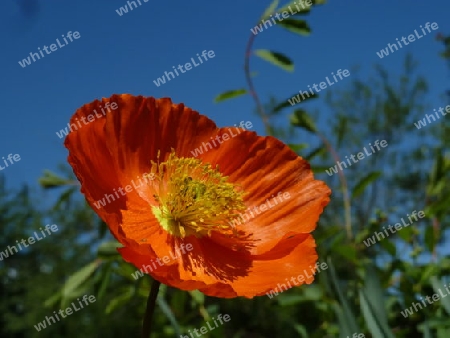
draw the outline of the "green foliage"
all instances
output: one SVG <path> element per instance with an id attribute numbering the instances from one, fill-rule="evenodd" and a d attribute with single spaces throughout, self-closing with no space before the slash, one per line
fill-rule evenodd
<path id="1" fill-rule="evenodd" d="M 70 181 L 62 178 L 60 177 L 56 174 L 49 170 L 44 170 L 44 172 L 43 176 L 39 179 L 39 183 L 43 188 L 48 189 L 56 188 L 58 187 L 67 185 Z"/>
<path id="2" fill-rule="evenodd" d="M 405 310 L 427 296 L 438 294 L 450 284 L 449 230 L 450 168 L 448 123 L 431 125 L 418 132 L 412 123 L 423 115 L 427 82 L 416 71 L 412 57 L 407 56 L 401 74 L 391 74 L 376 65 L 374 78 L 362 81 L 355 76 L 349 86 L 327 91 L 329 128 L 324 130 L 320 114 L 308 112 L 303 101 L 293 109 L 285 97 L 280 100 L 272 98 L 257 106 L 257 113 L 264 123 L 267 133 L 284 140 L 292 150 L 309 161 L 317 176 L 333 188 L 332 199 L 314 233 L 320 262 L 326 262 L 328 267 L 317 274 L 313 284 L 287 290 L 272 298 L 263 296 L 252 299 L 216 299 L 195 291 L 187 292 L 161 286 L 154 323 L 160 338 L 179 336 L 203 325 L 219 314 L 231 314 L 231 322 L 210 332 L 208 337 L 302 337 L 306 338 L 351 337 L 356 333 L 363 333 L 368 337 L 433 337 L 446 338 L 450 333 L 450 297 L 443 297 L 405 317 Z M 147 274 L 139 278 L 135 267 L 125 262 L 117 252 L 119 245 L 109 233 L 106 226 L 86 204 L 73 177 L 66 168 L 59 174 L 46 170 L 39 182 L 44 189 L 60 194 L 50 209 L 39 205 L 44 193 L 30 194 L 28 187 L 12 192 L 6 189 L 4 180 L 0 175 L 0 251 L 49 223 L 58 225 L 59 231 L 41 242 L 0 261 L 0 337 L 140 337 L 140 328 L 151 280 Z M 377 139 L 386 139 L 390 145 L 369 159 L 362 160 L 332 177 L 325 175 L 325 169 Z M 96 296 L 95 303 L 40 332 L 33 329 L 35 325 L 84 294 Z M 293 61 L 283 54 L 264 49 L 245 54 L 248 59 L 254 54 L 288 71 L 294 71 Z M 306 21 L 290 19 L 280 22 L 280 27 L 305 36 L 311 32 Z M 393 233 L 386 229 L 414 211 L 423 210 L 426 216 Z M 226 91 L 214 99 L 219 102 L 253 92 L 250 88 Z M 279 1 L 273 1 L 261 18 L 286 10 L 293 1 L 279 8 Z M 445 49 L 442 55 L 450 60 L 450 38 L 440 37 Z M 369 246 L 365 243 L 377 233 L 384 236 Z M 408 140 L 421 136 L 422 144 L 412 146 Z M 247 59 L 247 79 L 253 78 Z M 295 15 L 309 14 L 309 9 Z"/>
<path id="3" fill-rule="evenodd" d="M 285 19 L 279 23 L 282 27 L 286 28 L 287 30 L 297 34 L 306 36 L 310 35 L 311 31 L 306 21 L 302 20 L 294 19 Z"/>
<path id="4" fill-rule="evenodd" d="M 255 54 L 262 59 L 287 71 L 292 72 L 294 69 L 293 61 L 286 56 L 281 53 L 268 50 L 258 49 L 260 50 L 255 50 Z"/>
<path id="5" fill-rule="evenodd" d="M 292 116 L 290 121 L 293 126 L 297 127 L 302 128 L 312 133 L 316 133 L 317 129 L 314 123 L 310 117 L 308 116 L 307 112 L 302 109 L 298 109 L 296 110 L 295 110 Z"/>
<path id="6" fill-rule="evenodd" d="M 274 13 L 279 4 L 279 0 L 274 0 L 267 9 L 266 9 L 261 17 L 261 21 L 262 20 L 266 19 L 270 17 L 270 15 Z"/>
<path id="7" fill-rule="evenodd" d="M 240 89 L 236 90 L 230 90 L 218 95 L 214 100 L 215 103 L 217 103 L 233 98 L 243 95 L 247 93 L 246 89 Z"/>
<path id="8" fill-rule="evenodd" d="M 377 172 L 372 172 L 368 174 L 368 175 L 364 177 L 357 183 L 353 189 L 352 197 L 355 198 L 359 196 L 363 193 L 365 188 L 368 186 L 379 177 L 383 174 L 379 171 Z"/>

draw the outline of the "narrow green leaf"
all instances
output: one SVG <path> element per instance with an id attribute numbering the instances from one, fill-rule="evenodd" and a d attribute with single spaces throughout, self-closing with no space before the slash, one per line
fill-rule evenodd
<path id="1" fill-rule="evenodd" d="M 421 270 L 421 276 L 419 282 L 420 283 L 424 283 L 430 280 L 430 278 L 436 274 L 438 274 L 441 267 L 439 265 L 439 267 L 433 264 L 425 266 Z"/>
<path id="2" fill-rule="evenodd" d="M 218 95 L 214 100 L 215 103 L 217 103 L 230 99 L 243 95 L 247 93 L 247 90 L 245 89 L 239 89 L 237 90 L 230 90 Z"/>
<path id="3" fill-rule="evenodd" d="M 54 295 L 47 299 L 44 303 L 44 307 L 48 307 L 46 308 L 52 307 L 61 299 L 62 295 L 61 291 L 59 291 L 54 294 Z"/>
<path id="4" fill-rule="evenodd" d="M 448 210 L 448 205 L 450 205 L 450 194 L 446 196 L 445 195 L 441 195 L 432 205 L 426 206 L 424 211 L 426 215 L 430 218 L 433 216 L 440 216 L 442 213 L 442 216 L 446 215 L 446 213 Z"/>
<path id="5" fill-rule="evenodd" d="M 279 22 L 279 25 L 294 33 L 305 36 L 309 36 L 311 32 L 310 28 L 306 22 L 306 21 L 302 20 L 292 19 L 283 19 L 285 20 Z"/>
<path id="6" fill-rule="evenodd" d="M 260 50 L 255 50 L 255 54 L 259 57 L 266 61 L 275 65 L 291 73 L 294 69 L 294 65 L 292 61 L 286 56 L 280 53 L 271 51 L 270 50 L 258 49 Z"/>
<path id="7" fill-rule="evenodd" d="M 311 168 L 314 173 L 325 173 L 326 170 L 330 168 L 330 166 L 324 166 L 312 165 Z"/>
<path id="8" fill-rule="evenodd" d="M 267 9 L 266 9 L 261 18 L 261 20 L 264 20 L 270 17 L 270 15 L 274 13 L 279 3 L 279 0 L 274 0 Z"/>
<path id="9" fill-rule="evenodd" d="M 132 276 L 140 276 L 139 272 L 140 270 L 135 268 L 134 265 L 127 263 L 123 261 L 120 261 L 120 263 L 118 267 L 118 269 L 116 269 L 116 273 L 130 280 L 134 280 L 133 281 L 136 279 Z"/>
<path id="10" fill-rule="evenodd" d="M 66 190 L 66 191 L 61 194 L 58 200 L 52 208 L 53 211 L 56 211 L 63 206 L 63 203 L 69 203 L 71 196 L 79 189 L 77 188 L 73 187 Z"/>
<path id="11" fill-rule="evenodd" d="M 448 314 L 450 315 L 450 299 L 445 296 L 442 296 L 441 292 L 440 291 L 445 288 L 444 287 L 444 283 L 443 283 L 437 279 L 438 278 L 434 276 L 430 278 L 431 283 L 434 290 L 441 298 L 440 299 L 442 305 Z M 445 289 L 443 293 L 448 295 Z"/>
<path id="12" fill-rule="evenodd" d="M 433 328 L 444 327 L 450 327 L 450 319 L 448 318 L 432 318 L 428 320 L 426 322 L 429 327 L 435 329 Z M 419 324 L 418 327 L 422 326 L 424 324 Z"/>
<path id="13" fill-rule="evenodd" d="M 387 322 L 386 309 L 385 309 L 383 288 L 381 286 L 379 278 L 377 272 L 375 268 L 372 264 L 366 264 L 366 271 L 364 281 L 364 290 L 368 296 L 368 299 L 371 303 L 377 317 Z"/>
<path id="14" fill-rule="evenodd" d="M 298 153 L 304 149 L 308 148 L 310 146 L 307 144 L 301 143 L 303 144 L 288 144 L 288 145 L 290 148 L 292 150 L 297 153 Z"/>
<path id="15" fill-rule="evenodd" d="M 109 314 L 122 305 L 123 305 L 127 304 L 133 295 L 134 294 L 134 290 L 132 286 L 130 286 L 125 289 L 121 291 L 123 292 L 119 292 L 117 297 L 113 298 L 109 303 L 106 308 L 105 311 L 106 314 Z"/>
<path id="16" fill-rule="evenodd" d="M 354 198 L 360 196 L 364 191 L 367 186 L 381 176 L 381 172 L 371 172 L 360 180 L 356 185 L 353 191 L 352 195 Z"/>
<path id="17" fill-rule="evenodd" d="M 189 292 L 191 296 L 195 302 L 196 304 L 200 305 L 204 305 L 205 297 L 205 295 L 201 292 L 197 290 L 194 290 Z"/>
<path id="18" fill-rule="evenodd" d="M 437 329 L 437 337 L 435 338 L 446 338 L 450 337 L 450 329 L 447 327 L 441 327 Z"/>
<path id="19" fill-rule="evenodd" d="M 430 176 L 429 183 L 430 181 L 430 185 L 436 185 L 439 180 L 445 175 L 444 166 L 444 157 L 443 150 L 439 149 L 436 152 L 436 158 L 429 176 Z"/>
<path id="20" fill-rule="evenodd" d="M 446 179 L 444 179 L 434 184 L 429 183 L 427 186 L 427 194 L 430 195 L 436 195 L 438 196 L 443 193 L 445 188 L 448 186 L 448 181 L 447 183 Z"/>
<path id="21" fill-rule="evenodd" d="M 339 337 L 343 338 L 347 338 L 352 336 L 355 332 L 351 327 L 351 324 L 349 324 L 345 311 L 343 311 L 342 307 L 337 304 L 333 304 L 336 315 L 338 319 L 339 325 Z"/>
<path id="22" fill-rule="evenodd" d="M 429 251 L 429 252 L 433 252 L 435 247 L 437 243 L 436 242 L 435 233 L 436 229 L 433 227 L 427 227 L 425 231 L 424 241 L 426 246 Z"/>
<path id="23" fill-rule="evenodd" d="M 291 103 L 290 105 L 289 101 L 284 101 L 286 102 L 283 102 L 279 104 L 273 108 L 273 112 L 276 113 L 284 109 L 285 108 L 291 107 Z"/>
<path id="24" fill-rule="evenodd" d="M 278 304 L 281 306 L 291 306 L 300 303 L 305 300 L 304 296 L 300 295 L 286 294 L 280 294 L 277 299 Z"/>
<path id="25" fill-rule="evenodd" d="M 71 276 L 64 284 L 62 293 L 64 298 L 68 298 L 74 291 L 90 277 L 97 268 L 99 264 L 98 260 L 90 263 Z"/>
<path id="26" fill-rule="evenodd" d="M 296 324 L 295 323 L 294 328 L 300 336 L 300 337 L 304 338 L 308 338 L 309 336 L 306 327 L 304 325 Z"/>
<path id="27" fill-rule="evenodd" d="M 61 308 L 66 308 L 69 304 L 70 306 L 70 302 L 79 297 L 88 294 L 90 291 L 90 285 L 89 287 L 86 285 L 84 285 L 72 290 L 70 293 L 66 294 L 61 298 L 60 307 Z"/>
<path id="28" fill-rule="evenodd" d="M 350 306 L 339 284 L 339 280 L 338 280 L 334 266 L 330 257 L 329 256 L 327 260 L 329 268 L 329 274 L 331 277 L 332 282 L 338 295 L 339 300 L 342 306 L 342 312 L 339 306 L 337 306 L 336 311 L 339 317 L 341 324 L 345 324 L 344 326 L 345 332 L 341 331 L 341 336 L 351 335 L 357 332 L 361 332 L 357 323 L 355 319 L 356 317 L 351 310 Z"/>
<path id="29" fill-rule="evenodd" d="M 416 236 L 414 227 L 403 227 L 401 230 L 396 232 L 396 235 L 404 241 L 408 243 L 412 243 L 411 242 L 414 238 Z"/>
<path id="30" fill-rule="evenodd" d="M 109 285 L 112 273 L 112 269 L 111 262 L 108 262 L 106 266 L 103 274 L 101 279 L 100 286 L 97 293 L 97 298 L 98 300 L 103 299 L 104 296 L 106 292 L 108 285 Z"/>
<path id="31" fill-rule="evenodd" d="M 333 252 L 335 252 L 348 260 L 354 263 L 357 263 L 358 261 L 358 254 L 355 248 L 348 245 L 341 245 L 333 248 Z"/>
<path id="32" fill-rule="evenodd" d="M 170 321 L 173 328 L 174 328 L 176 337 L 181 337 L 182 335 L 181 328 L 179 324 L 176 319 L 176 318 L 171 309 L 164 298 L 165 297 L 159 296 L 156 301 L 158 305 L 162 311 L 169 320 Z"/>
<path id="33" fill-rule="evenodd" d="M 429 322 L 425 322 L 418 328 L 420 329 L 418 330 L 423 332 L 423 338 L 431 338 L 433 337 L 431 331 L 430 327 L 428 323 Z"/>
<path id="34" fill-rule="evenodd" d="M 305 155 L 305 159 L 309 162 L 315 157 L 322 154 L 326 152 L 326 148 L 322 145 L 314 149 L 306 156 Z"/>
<path id="35" fill-rule="evenodd" d="M 368 327 L 374 337 L 390 338 L 394 338 L 391 329 L 389 328 L 386 307 L 384 301 L 384 294 L 375 269 L 373 265 L 367 265 L 364 286 L 359 292 L 361 308 Z"/>
<path id="36" fill-rule="evenodd" d="M 69 180 L 62 178 L 56 174 L 49 170 L 44 170 L 44 174 L 40 177 L 38 181 L 41 186 L 45 189 L 50 189 L 62 186 L 67 185 L 71 182 Z"/>
<path id="37" fill-rule="evenodd" d="M 291 100 L 292 100 L 292 98 L 300 94 L 298 93 L 295 94 L 290 97 L 290 98 L 274 107 L 273 110 L 274 113 L 278 112 L 284 109 L 284 108 L 288 108 L 294 106 L 288 101 Z M 313 95 L 307 96 L 303 99 L 301 99 L 301 102 L 303 102 L 309 99 L 313 99 L 318 97 L 318 96 L 315 92 Z M 298 103 L 300 103 L 299 101 Z"/>
<path id="38" fill-rule="evenodd" d="M 301 109 L 296 109 L 298 110 L 295 110 L 290 120 L 293 126 L 302 128 L 312 133 L 316 133 L 317 131 L 316 127 L 313 121 L 305 111 Z"/>
<path id="39" fill-rule="evenodd" d="M 116 241 L 109 241 L 101 244 L 98 249 L 97 254 L 99 258 L 108 258 L 119 255 L 117 248 L 122 247 L 122 245 Z"/>
<path id="40" fill-rule="evenodd" d="M 304 3 L 303 5 L 298 3 L 297 0 L 293 0 L 285 6 L 279 9 L 277 13 L 281 13 L 284 11 L 289 12 L 289 14 L 294 15 L 301 15 L 308 14 L 310 11 L 312 7 L 307 5 L 306 1 L 302 2 Z M 326 0 L 312 0 L 312 5 L 321 5 L 326 3 Z"/>
<path id="41" fill-rule="evenodd" d="M 335 129 L 335 133 L 337 134 L 337 146 L 338 148 L 341 147 L 343 141 L 348 132 L 347 128 L 349 119 L 345 116 L 338 116 L 338 123 Z"/>
<path id="42" fill-rule="evenodd" d="M 318 285 L 317 284 L 313 284 L 311 285 L 307 285 L 302 288 L 305 300 L 314 301 L 322 301 L 324 298 L 324 292 L 322 288 Z"/>
<path id="43" fill-rule="evenodd" d="M 390 335 L 385 335 L 382 328 L 369 303 L 365 294 L 361 289 L 359 293 L 360 298 L 361 308 L 366 322 L 369 329 L 372 334 L 373 337 L 378 337 L 383 338 L 394 337 Z"/>
<path id="44" fill-rule="evenodd" d="M 391 256 L 395 257 L 396 255 L 396 245 L 389 240 L 388 239 L 379 242 L 380 246 L 384 248 Z"/>
<path id="45" fill-rule="evenodd" d="M 297 4 L 297 0 L 294 0 L 287 4 L 283 7 L 278 10 L 278 13 L 282 13 L 283 11 L 287 12 L 291 15 L 297 15 L 306 14 L 310 12 L 311 6 L 308 6 L 305 2 L 303 6 L 302 5 L 297 5 Z M 296 5 L 298 6 L 297 8 Z"/>

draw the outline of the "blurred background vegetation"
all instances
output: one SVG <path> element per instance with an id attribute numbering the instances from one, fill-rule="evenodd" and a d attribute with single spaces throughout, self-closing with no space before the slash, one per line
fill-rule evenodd
<path id="1" fill-rule="evenodd" d="M 443 298 L 406 318 L 400 313 L 422 297 L 431 296 L 450 281 L 449 234 L 450 176 L 450 120 L 443 118 L 418 130 L 413 123 L 432 111 L 424 102 L 428 79 L 417 72 L 414 57 L 407 55 L 400 74 L 390 74 L 380 66 L 374 65 L 371 79 L 358 79 L 357 70 L 352 70 L 353 76 L 337 90 L 333 87 L 324 94 L 313 98 L 327 102 L 331 111 L 326 130 L 318 129 L 320 112 L 309 112 L 303 108 L 304 102 L 292 107 L 286 102 L 291 96 L 255 100 L 255 113 L 263 120 L 267 135 L 274 135 L 287 143 L 301 156 L 310 161 L 318 179 L 324 180 L 333 189 L 332 199 L 321 218 L 314 236 L 317 240 L 320 262 L 326 262 L 329 268 L 319 273 L 313 284 L 291 289 L 271 298 L 264 296 L 251 300 L 241 299 L 224 300 L 205 296 L 198 291 L 186 292 L 163 286 L 159 295 L 155 317 L 156 337 L 173 337 L 203 326 L 219 314 L 230 314 L 231 321 L 207 333 L 206 337 L 256 338 L 261 337 L 352 337 L 354 333 L 362 333 L 367 337 L 450 337 L 450 298 Z M 6 189 L 4 178 L 0 178 L 0 225 L 3 231 L 0 241 L 0 251 L 48 224 L 57 224 L 60 230 L 45 240 L 45 245 L 33 245 L 0 262 L 0 337 L 139 337 L 145 305 L 151 282 L 149 275 L 136 280 L 131 276 L 136 270 L 117 255 L 115 243 L 106 226 L 86 204 L 67 164 L 50 171 L 46 170 L 40 182 L 41 188 L 59 191 L 60 199 L 50 208 L 40 207 L 44 192 L 31 192 L 28 186 L 12 191 Z M 336 164 L 338 154 L 355 154 L 376 139 L 388 141 L 389 146 L 368 160 L 360 162 L 331 177 L 324 170 Z M 217 102 L 243 95 L 253 94 L 250 60 L 258 56 L 284 69 L 290 66 L 289 56 L 266 51 L 258 54 L 248 52 L 246 61 L 247 86 L 227 91 L 216 98 Z M 36 324 L 84 294 L 96 295 L 97 302 L 38 333 L 34 328 Z M 414 210 L 424 210 L 426 217 L 369 247 L 362 242 L 387 225 L 396 223 Z M 300 35 L 308 33 L 308 25 L 300 13 L 282 27 Z M 450 37 L 438 35 L 435 42 L 442 44 L 442 55 L 436 55 L 436 62 L 450 61 Z M 266 17 L 280 9 L 272 6 L 264 13 Z M 252 51 L 252 41 L 256 36 L 251 36 L 248 51 Z"/>

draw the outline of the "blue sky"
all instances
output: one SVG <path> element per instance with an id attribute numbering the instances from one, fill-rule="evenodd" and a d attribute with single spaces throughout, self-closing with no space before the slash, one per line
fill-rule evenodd
<path id="1" fill-rule="evenodd" d="M 121 17 L 115 11 L 127 2 L 122 0 L 80 0 L 74 1 L 44 0 L 25 12 L 17 3 L 34 4 L 32 0 L 2 0 L 0 15 L 0 38 L 3 49 L 2 55 L 0 85 L 2 96 L 2 119 L 0 129 L 0 158 L 11 153 L 20 155 L 20 161 L 2 171 L 11 188 L 26 182 L 35 185 L 44 168 L 53 169 L 66 160 L 67 152 L 56 132 L 65 127 L 72 113 L 82 105 L 100 97 L 108 97 L 115 93 L 128 93 L 159 97 L 171 97 L 175 103 L 181 102 L 215 120 L 219 126 L 233 125 L 243 120 L 253 122 L 256 131 L 262 132 L 262 126 L 254 113 L 254 103 L 248 96 L 218 104 L 213 104 L 213 98 L 224 90 L 245 87 L 245 80 L 243 70 L 244 50 L 252 28 L 270 1 L 255 0 L 237 1 L 149 1 Z M 450 33 L 448 15 L 450 7 L 448 0 L 425 2 L 375 0 L 355 1 L 342 0 L 315 7 L 306 18 L 312 29 L 311 37 L 301 37 L 275 26 L 264 31 L 257 36 L 254 48 L 266 48 L 284 53 L 295 61 L 295 73 L 287 73 L 256 58 L 252 58 L 252 70 L 259 73 L 254 82 L 261 97 L 275 96 L 283 100 L 314 83 L 318 83 L 338 69 L 350 69 L 357 64 L 361 66 L 360 78 L 369 73 L 375 63 L 380 63 L 394 74 L 398 74 L 406 53 L 411 52 L 420 64 L 419 72 L 427 78 L 430 86 L 429 109 L 445 104 L 441 94 L 448 89 L 449 72 L 445 63 L 438 55 L 442 48 L 435 38 L 437 32 Z M 437 22 L 439 29 L 381 60 L 375 53 L 402 36 L 406 36 L 427 22 Z M 214 58 L 159 87 L 152 82 L 175 65 L 184 64 L 204 50 L 214 50 Z M 49 46 L 69 31 L 78 31 L 81 37 L 24 68 L 17 63 L 45 45 Z M 328 112 L 321 100 L 308 104 L 312 111 L 317 107 L 325 116 Z M 350 83 L 351 77 L 341 82 Z"/>

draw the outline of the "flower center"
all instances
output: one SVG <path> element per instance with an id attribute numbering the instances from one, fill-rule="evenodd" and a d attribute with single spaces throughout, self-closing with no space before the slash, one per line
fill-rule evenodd
<path id="1" fill-rule="evenodd" d="M 166 162 L 159 163 L 159 152 L 158 156 L 158 163 L 152 162 L 151 172 L 154 178 L 150 183 L 154 193 L 153 197 L 159 205 L 152 206 L 152 211 L 162 227 L 174 236 L 183 238 L 190 235 L 201 237 L 205 235 L 210 236 L 213 230 L 224 234 L 236 234 L 236 229 L 228 223 L 229 220 L 239 216 L 239 212 L 246 209 L 243 200 L 244 192 L 236 190 L 237 186 L 231 183 L 227 182 L 228 178 L 220 173 L 218 166 L 214 169 L 211 164 L 205 164 L 195 158 L 178 158 L 173 149 Z"/>

